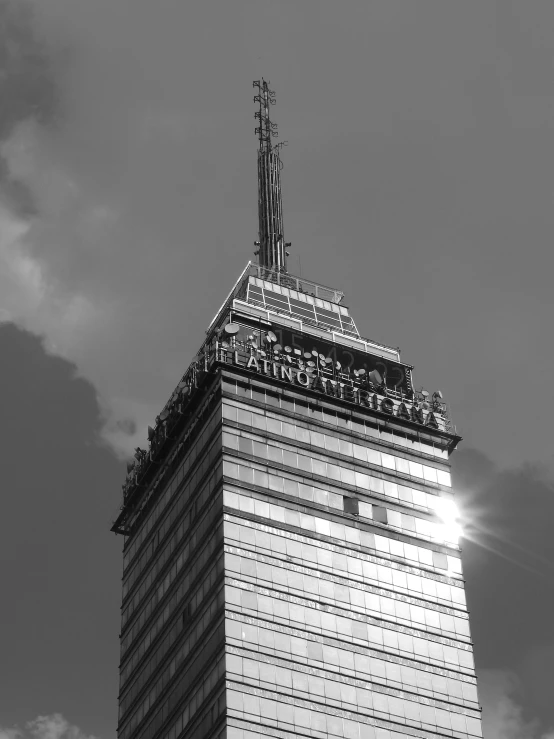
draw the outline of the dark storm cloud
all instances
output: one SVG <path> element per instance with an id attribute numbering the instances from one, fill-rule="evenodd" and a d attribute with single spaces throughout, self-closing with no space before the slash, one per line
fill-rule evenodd
<path id="1" fill-rule="evenodd" d="M 46 717 L 58 710 L 81 726 L 102 728 L 105 739 L 112 735 L 116 714 L 120 581 L 119 553 L 121 544 L 108 529 L 117 508 L 123 471 L 112 455 L 95 444 L 102 424 L 94 389 L 85 381 L 76 377 L 75 365 L 46 353 L 40 339 L 11 325 L 0 326 L 0 406 L 1 410 L 0 445 L 2 452 L 2 514 L 0 518 L 0 578 L 2 597 L 0 624 L 2 663 L 0 682 L 0 727 L 22 725 L 38 713 Z M 83 736 L 59 730 L 59 737 Z M 59 716 L 53 725 L 68 727 Z M 35 736 L 27 727 L 23 735 Z"/>
<path id="2" fill-rule="evenodd" d="M 554 611 L 554 538 L 551 533 L 554 516 L 554 485 L 545 477 L 540 467 L 528 465 L 511 471 L 500 471 L 484 454 L 468 448 L 454 453 L 453 482 L 464 517 L 467 536 L 463 541 L 463 558 L 472 631 L 478 668 L 516 674 L 510 685 L 517 702 L 524 707 L 522 718 L 529 721 L 537 717 L 542 720 L 544 731 L 554 726 L 551 701 L 554 693 L 554 675 L 551 668 L 554 649 L 552 618 Z"/>

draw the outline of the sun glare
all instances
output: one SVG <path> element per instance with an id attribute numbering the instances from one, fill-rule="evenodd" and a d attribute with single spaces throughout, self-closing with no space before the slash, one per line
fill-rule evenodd
<path id="1" fill-rule="evenodd" d="M 445 542 L 457 544 L 459 540 L 463 535 L 463 530 L 459 521 L 460 517 L 460 512 L 456 504 L 452 500 L 444 498 L 437 498 L 435 505 L 436 513 L 443 522 L 442 529 L 442 537 Z"/>

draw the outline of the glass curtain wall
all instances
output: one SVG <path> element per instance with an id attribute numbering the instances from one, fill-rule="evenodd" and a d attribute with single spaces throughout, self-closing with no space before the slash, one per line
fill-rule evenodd
<path id="1" fill-rule="evenodd" d="M 223 384 L 223 444 L 226 637 L 227 735 L 231 739 L 255 739 L 265 737 L 348 737 L 354 739 L 403 739 L 409 737 L 481 737 L 481 725 L 459 550 L 454 536 L 437 515 L 444 501 L 451 501 L 450 477 L 444 451 L 429 440 L 409 439 L 404 429 L 380 428 L 375 419 L 342 415 L 340 407 L 312 402 L 298 392 L 280 394 L 270 387 L 229 378 Z"/>

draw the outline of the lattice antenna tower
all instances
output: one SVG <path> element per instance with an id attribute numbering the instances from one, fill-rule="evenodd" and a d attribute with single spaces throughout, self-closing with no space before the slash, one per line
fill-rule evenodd
<path id="1" fill-rule="evenodd" d="M 259 239 L 256 243 L 260 266 L 276 272 L 286 272 L 287 248 L 291 243 L 285 243 L 284 236 L 281 184 L 280 172 L 283 166 L 280 157 L 280 149 L 286 142 L 273 145 L 272 139 L 277 136 L 277 125 L 270 120 L 270 106 L 275 104 L 275 94 L 269 87 L 267 81 L 263 79 L 253 82 L 253 86 L 259 91 L 254 98 L 260 109 L 254 113 L 259 125 L 255 130 L 259 140 L 258 159 L 258 195 Z"/>

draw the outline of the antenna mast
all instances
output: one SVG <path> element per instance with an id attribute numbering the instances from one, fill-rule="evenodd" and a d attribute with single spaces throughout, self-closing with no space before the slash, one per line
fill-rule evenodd
<path id="1" fill-rule="evenodd" d="M 286 247 L 290 245 L 284 241 L 283 217 L 280 172 L 283 166 L 279 154 L 280 149 L 285 142 L 272 146 L 272 137 L 277 137 L 277 125 L 270 120 L 269 111 L 270 106 L 275 104 L 275 93 L 269 89 L 267 81 L 263 80 L 254 81 L 253 86 L 259 89 L 253 100 L 259 103 L 259 110 L 254 113 L 259 124 L 255 131 L 259 138 L 258 161 L 258 199 L 259 231 L 258 252 L 260 266 L 276 272 L 286 272 Z"/>

